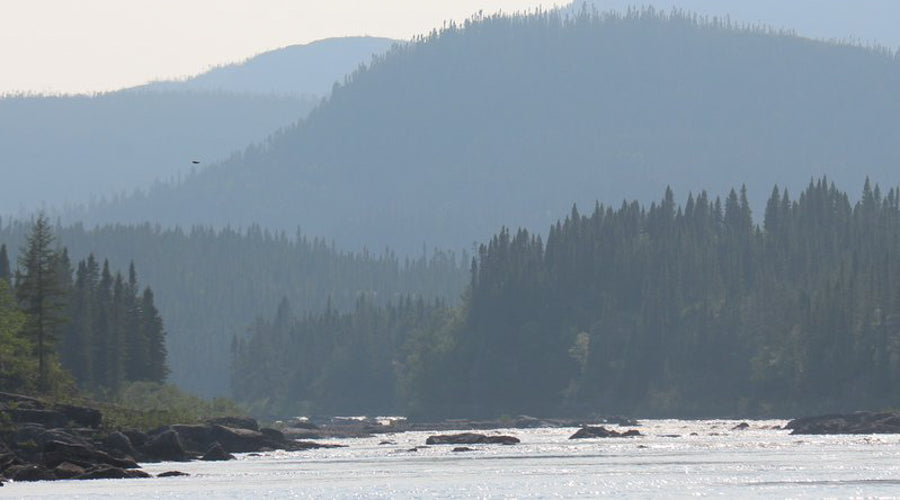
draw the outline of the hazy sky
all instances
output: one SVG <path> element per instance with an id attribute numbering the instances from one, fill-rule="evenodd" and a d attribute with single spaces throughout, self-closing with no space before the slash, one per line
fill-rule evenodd
<path id="1" fill-rule="evenodd" d="M 554 2 L 522 0 L 0 0 L 0 93 L 15 91 L 50 92 L 85 92 L 115 89 L 138 84 L 151 80 L 196 74 L 215 65 L 237 61 L 267 50 L 334 36 L 367 35 L 407 38 L 440 25 L 447 19 L 463 19 L 480 10 L 486 12 L 528 10 L 541 6 L 552 7 Z"/>

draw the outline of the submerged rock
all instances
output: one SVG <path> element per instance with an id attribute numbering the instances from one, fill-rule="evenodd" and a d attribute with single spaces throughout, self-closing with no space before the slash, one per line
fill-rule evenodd
<path id="1" fill-rule="evenodd" d="M 430 436 L 426 441 L 426 445 L 445 444 L 495 444 L 512 445 L 521 442 L 518 438 L 510 436 L 490 436 L 474 433 L 462 433 L 451 435 L 442 435 Z"/>
<path id="2" fill-rule="evenodd" d="M 204 461 L 225 461 L 235 459 L 233 455 L 229 453 L 224 450 L 220 443 L 214 442 L 210 447 L 204 454 L 200 459 Z"/>
<path id="3" fill-rule="evenodd" d="M 189 476 L 189 474 L 187 473 L 182 472 L 178 471 L 169 471 L 161 473 L 156 476 L 161 478 L 170 477 L 178 477 Z"/>
<path id="4" fill-rule="evenodd" d="M 601 426 L 596 427 L 584 426 L 568 439 L 604 438 L 631 437 L 641 436 L 640 432 L 636 430 L 629 430 L 621 433 L 616 431 L 607 429 Z"/>

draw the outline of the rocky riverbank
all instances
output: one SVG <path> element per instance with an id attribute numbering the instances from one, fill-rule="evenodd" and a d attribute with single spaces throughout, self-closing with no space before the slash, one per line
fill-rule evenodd
<path id="1" fill-rule="evenodd" d="M 274 429 L 260 428 L 255 419 L 236 417 L 209 420 L 200 424 L 168 425 L 146 432 L 133 429 L 104 429 L 102 413 L 95 409 L 74 405 L 50 403 L 23 395 L 0 393 L 0 480 L 28 481 L 65 479 L 132 478 L 150 477 L 140 469 L 139 462 L 206 460 L 227 460 L 233 458 L 233 453 L 269 451 L 279 449 L 290 451 L 335 446 L 321 443 L 297 441 Z"/>

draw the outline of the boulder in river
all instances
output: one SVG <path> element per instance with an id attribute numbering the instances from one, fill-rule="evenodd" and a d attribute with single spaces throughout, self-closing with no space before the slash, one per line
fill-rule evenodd
<path id="1" fill-rule="evenodd" d="M 206 451 L 200 460 L 207 461 L 225 461 L 235 459 L 235 457 L 229 453 L 225 451 L 220 443 L 214 442 Z"/>
<path id="2" fill-rule="evenodd" d="M 463 433 L 451 435 L 440 435 L 430 436 L 426 441 L 426 445 L 447 444 L 495 444 L 512 445 L 521 442 L 518 438 L 511 436 L 498 435 L 492 436 L 474 433 Z"/>
<path id="3" fill-rule="evenodd" d="M 632 437 L 641 436 L 640 432 L 636 430 L 629 430 L 621 433 L 616 431 L 607 429 L 601 426 L 594 427 L 590 426 L 584 426 L 568 439 L 606 438 L 627 437 Z"/>
<path id="4" fill-rule="evenodd" d="M 138 450 L 151 459 L 165 461 L 185 461 L 189 458 L 186 453 L 178 435 L 174 430 L 168 429 L 156 435 L 147 443 Z"/>

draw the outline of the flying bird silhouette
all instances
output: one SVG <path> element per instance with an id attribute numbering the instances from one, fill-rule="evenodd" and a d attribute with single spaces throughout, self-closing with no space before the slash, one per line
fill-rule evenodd
<path id="1" fill-rule="evenodd" d="M 192 164 L 198 164 L 201 162 L 197 160 L 192 160 Z"/>

